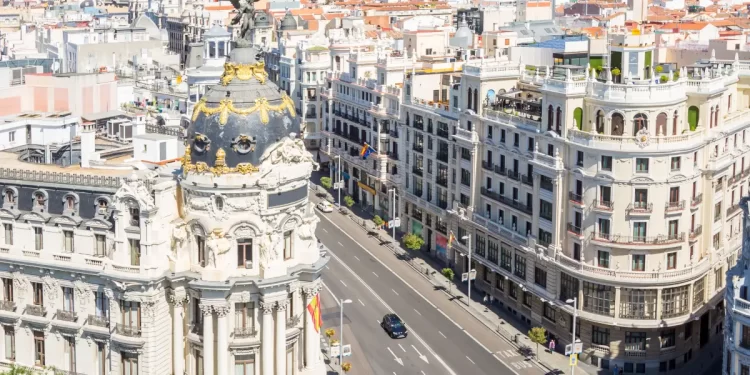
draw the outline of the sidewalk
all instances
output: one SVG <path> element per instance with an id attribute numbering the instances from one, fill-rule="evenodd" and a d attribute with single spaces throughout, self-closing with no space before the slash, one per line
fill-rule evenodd
<path id="1" fill-rule="evenodd" d="M 536 345 L 531 342 L 527 335 L 528 326 L 496 305 L 487 305 L 483 303 L 484 293 L 472 287 L 472 301 L 470 307 L 466 305 L 467 298 L 467 284 L 452 282 L 449 288 L 448 282 L 438 271 L 447 266 L 426 252 L 405 250 L 393 238 L 390 230 L 376 230 L 372 221 L 373 215 L 359 208 L 355 205 L 348 209 L 352 213 L 341 218 L 347 217 L 362 227 L 363 231 L 378 238 L 383 246 L 390 250 L 438 288 L 442 289 L 450 299 L 495 333 L 499 338 L 509 343 L 517 349 L 527 346 L 536 354 Z M 564 349 L 564 345 L 558 345 L 555 353 L 551 353 L 540 345 L 541 352 L 535 362 L 551 374 L 570 374 L 569 358 L 561 353 Z M 710 356 L 708 363 L 701 363 L 699 367 L 693 370 L 698 374 L 710 374 L 721 367 L 721 341 L 716 349 L 713 341 L 704 349 L 704 353 Z M 601 375 L 610 375 L 612 370 L 600 369 L 587 363 L 579 361 L 578 365 L 575 370 L 576 374 Z M 319 186 L 313 186 L 312 195 L 326 190 Z M 397 230 L 396 240 L 400 240 L 403 234 Z M 317 203 L 324 198 L 316 196 L 312 200 Z M 666 373 L 680 373 L 681 369 Z M 333 194 L 334 202 L 337 198 L 334 190 Z M 319 179 L 313 177 L 313 182 Z"/>

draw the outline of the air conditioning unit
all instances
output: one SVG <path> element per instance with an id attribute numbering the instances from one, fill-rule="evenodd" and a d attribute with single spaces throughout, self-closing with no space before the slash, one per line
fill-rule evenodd
<path id="1" fill-rule="evenodd" d="M 250 269 L 253 268 L 253 262 L 251 260 L 247 260 L 245 263 L 245 267 L 246 269 Z"/>

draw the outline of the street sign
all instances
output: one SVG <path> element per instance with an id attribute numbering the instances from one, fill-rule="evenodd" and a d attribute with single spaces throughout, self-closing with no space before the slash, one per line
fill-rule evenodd
<path id="1" fill-rule="evenodd" d="M 335 190 L 342 189 L 343 187 L 343 182 L 335 182 L 333 185 L 333 189 Z"/>
<path id="2" fill-rule="evenodd" d="M 398 217 L 394 219 L 394 224 L 396 227 L 400 227 L 401 224 L 400 219 L 399 217 Z"/>
<path id="3" fill-rule="evenodd" d="M 570 366 L 577 366 L 578 360 L 577 354 L 572 354 L 570 357 Z"/>
<path id="4" fill-rule="evenodd" d="M 337 344 L 333 344 L 330 348 L 330 353 L 331 357 L 338 357 L 342 354 L 345 358 L 347 356 L 351 356 L 352 352 L 352 350 L 351 345 L 344 345 L 342 349 L 339 343 L 335 343 Z"/>
<path id="5" fill-rule="evenodd" d="M 341 349 L 339 344 L 337 343 L 335 344 L 330 346 L 330 353 L 331 357 L 337 357 L 340 355 Z"/>
<path id="6" fill-rule="evenodd" d="M 567 344 L 565 347 L 565 355 L 578 354 L 582 353 L 583 346 L 583 342 L 576 342 L 575 345 L 571 344 Z"/>
<path id="7" fill-rule="evenodd" d="M 395 224 L 394 225 L 394 220 L 389 220 L 387 225 L 389 229 L 393 228 Z"/>
<path id="8" fill-rule="evenodd" d="M 352 350 L 351 345 L 344 345 L 342 349 L 342 354 L 344 357 L 351 356 L 352 354 Z"/>
<path id="9" fill-rule="evenodd" d="M 462 273 L 461 277 L 462 281 L 463 282 L 467 282 L 469 277 L 469 273 L 468 272 L 466 273 Z M 472 269 L 474 270 L 471 270 L 471 279 L 472 281 L 476 279 L 476 269 Z"/>

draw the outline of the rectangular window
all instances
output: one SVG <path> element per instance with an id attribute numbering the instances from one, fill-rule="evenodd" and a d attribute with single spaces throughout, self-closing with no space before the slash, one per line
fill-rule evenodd
<path id="1" fill-rule="evenodd" d="M 234 375 L 255 375 L 254 355 L 236 355 L 234 358 L 235 368 Z"/>
<path id="2" fill-rule="evenodd" d="M 705 301 L 705 284 L 706 276 L 696 281 L 693 285 L 693 310 L 703 305 Z"/>
<path id="3" fill-rule="evenodd" d="M 637 222 L 633 223 L 633 241 L 638 242 L 643 242 L 647 241 L 647 223 L 645 222 Z"/>
<path id="4" fill-rule="evenodd" d="M 646 332 L 626 332 L 625 337 L 625 352 L 634 351 L 646 351 L 646 340 L 647 336 Z"/>
<path id="5" fill-rule="evenodd" d="M 525 280 L 526 278 L 526 260 L 524 256 L 517 253 L 515 255 L 515 275 Z"/>
<path id="6" fill-rule="evenodd" d="M 677 252 L 672 252 L 667 254 L 667 269 L 670 270 L 676 269 Z"/>
<path id="7" fill-rule="evenodd" d="M 2 279 L 3 287 L 3 300 L 9 302 L 15 301 L 14 300 L 14 296 L 13 279 L 8 278 L 4 278 Z"/>
<path id="8" fill-rule="evenodd" d="M 601 159 L 601 169 L 605 171 L 612 171 L 612 157 L 610 156 L 602 156 Z"/>
<path id="9" fill-rule="evenodd" d="M 689 285 L 684 286 L 662 289 L 662 319 L 666 319 L 683 315 L 689 312 L 688 302 L 689 290 Z"/>
<path id="10" fill-rule="evenodd" d="M 594 325 L 592 325 L 592 344 L 597 345 L 601 345 L 609 347 L 610 343 L 610 333 L 608 328 L 605 328 Z"/>
<path id="11" fill-rule="evenodd" d="M 139 371 L 138 366 L 138 358 L 137 354 L 133 354 L 124 352 L 121 352 L 122 364 L 122 375 L 138 375 Z"/>
<path id="12" fill-rule="evenodd" d="M 96 317 L 102 318 L 106 318 L 108 315 L 109 305 L 109 301 L 106 295 L 103 291 L 94 291 L 95 297 L 95 313 Z"/>
<path id="13" fill-rule="evenodd" d="M 140 333 L 141 323 L 141 310 L 139 302 L 120 300 L 121 312 L 121 317 L 122 315 L 121 323 L 125 331 L 131 335 Z"/>
<path id="14" fill-rule="evenodd" d="M 551 203 L 544 200 L 540 199 L 539 212 L 539 216 L 549 221 L 553 220 L 552 219 L 553 211 L 553 207 Z"/>
<path id="15" fill-rule="evenodd" d="M 64 239 L 64 250 L 67 252 L 72 253 L 74 250 L 74 232 L 65 230 L 63 231 Z"/>
<path id="16" fill-rule="evenodd" d="M 631 270 L 634 271 L 645 271 L 645 254 L 633 254 L 632 257 L 632 263 Z"/>
<path id="17" fill-rule="evenodd" d="M 13 327 L 5 325 L 3 326 L 4 332 L 5 355 L 5 359 L 10 361 L 14 361 L 16 357 L 15 342 L 15 331 Z"/>
<path id="18" fill-rule="evenodd" d="M 8 245 L 13 245 L 13 225 L 8 223 L 4 223 L 3 226 L 4 226 L 5 240 L 5 244 Z"/>
<path id="19" fill-rule="evenodd" d="M 647 173 L 649 170 L 649 159 L 647 158 L 636 158 L 636 173 Z"/>
<path id="20" fill-rule="evenodd" d="M 560 274 L 560 300 L 565 301 L 569 299 L 576 298 L 578 297 L 579 289 L 579 280 L 574 277 L 562 272 Z"/>
<path id="21" fill-rule="evenodd" d="M 197 260 L 199 265 L 203 267 L 207 266 L 206 265 L 205 238 L 201 235 L 195 235 L 196 246 L 197 254 Z"/>
<path id="22" fill-rule="evenodd" d="M 504 269 L 510 272 L 512 271 L 512 254 L 511 250 L 508 249 L 504 247 L 501 247 L 501 262 L 500 266 Z"/>
<path id="23" fill-rule="evenodd" d="M 681 167 L 681 159 L 678 155 L 678 157 L 672 157 L 671 160 L 670 165 L 672 173 L 673 172 L 679 171 Z"/>
<path id="24" fill-rule="evenodd" d="M 97 341 L 96 346 L 96 370 L 95 375 L 107 375 L 108 372 L 107 369 L 106 351 L 105 344 Z"/>
<path id="25" fill-rule="evenodd" d="M 750 327 L 746 325 L 742 324 L 740 345 L 741 347 L 746 349 L 750 349 Z"/>
<path id="26" fill-rule="evenodd" d="M 33 227 L 35 243 L 35 250 L 42 250 L 43 246 L 44 246 L 43 239 L 43 228 L 39 227 Z"/>
<path id="27" fill-rule="evenodd" d="M 252 268 L 252 239 L 238 239 L 237 246 L 237 253 L 238 257 L 237 262 L 237 266 L 240 268 Z"/>
<path id="28" fill-rule="evenodd" d="M 35 362 L 34 362 L 36 366 L 45 366 L 45 346 L 44 333 L 37 331 L 33 331 L 34 343 L 35 358 Z"/>
<path id="29" fill-rule="evenodd" d="M 255 322 L 254 318 L 255 314 L 254 306 L 254 302 L 249 302 L 245 303 L 235 303 L 235 337 L 246 337 L 251 334 L 255 326 Z"/>
<path id="30" fill-rule="evenodd" d="M 657 291 L 654 289 L 641 289 L 621 288 L 620 311 L 620 318 L 629 319 L 656 319 L 656 315 Z"/>
<path id="31" fill-rule="evenodd" d="M 75 343 L 76 337 L 64 336 L 64 354 L 68 369 L 66 370 L 70 373 L 76 373 L 76 350 Z"/>
<path id="32" fill-rule="evenodd" d="M 545 302 L 543 305 L 543 316 L 547 319 L 553 322 L 556 322 L 556 312 L 555 308 L 550 305 L 549 303 Z"/>
<path id="33" fill-rule="evenodd" d="M 577 151 L 576 164 L 578 166 L 583 166 L 584 160 L 584 155 L 583 151 Z"/>
<path id="34" fill-rule="evenodd" d="M 63 293 L 63 310 L 69 312 L 73 312 L 75 311 L 74 306 L 74 292 L 73 288 L 66 287 L 62 287 Z"/>
<path id="35" fill-rule="evenodd" d="M 531 308 L 532 306 L 532 295 L 530 292 L 526 291 L 523 294 L 523 304 L 528 307 Z"/>
<path id="36" fill-rule="evenodd" d="M 509 295 L 513 300 L 517 299 L 517 287 L 515 283 L 509 280 Z"/>
<path id="37" fill-rule="evenodd" d="M 95 256 L 100 257 L 102 257 L 106 256 L 106 236 L 102 234 L 95 234 L 96 247 L 95 252 Z"/>
<path id="38" fill-rule="evenodd" d="M 613 317 L 614 316 L 615 296 L 615 291 L 613 286 L 597 284 L 589 282 L 583 282 L 583 310 L 596 314 Z"/>
<path id="39" fill-rule="evenodd" d="M 43 290 L 43 283 L 33 282 L 32 281 L 33 304 L 37 306 L 42 306 L 44 305 Z"/>
<path id="40" fill-rule="evenodd" d="M 547 271 L 538 267 L 535 267 L 535 271 L 534 275 L 535 281 L 536 284 L 541 286 L 546 289 L 547 283 Z"/>
<path id="41" fill-rule="evenodd" d="M 287 260 L 292 258 L 292 233 L 294 233 L 290 230 L 291 231 L 286 231 L 284 234 L 284 260 Z"/>
<path id="42" fill-rule="evenodd" d="M 608 251 L 598 250 L 597 257 L 597 261 L 598 267 L 605 268 L 609 268 L 610 266 L 610 254 Z"/>

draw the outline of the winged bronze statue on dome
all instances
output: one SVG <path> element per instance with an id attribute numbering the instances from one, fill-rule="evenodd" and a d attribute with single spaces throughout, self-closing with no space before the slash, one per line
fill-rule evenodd
<path id="1" fill-rule="evenodd" d="M 235 25 L 240 24 L 240 30 L 238 44 L 241 40 L 245 43 L 249 43 L 251 37 L 250 30 L 253 26 L 255 11 L 254 3 L 260 0 L 229 0 L 237 11 L 237 15 L 231 20 L 231 25 Z"/>

